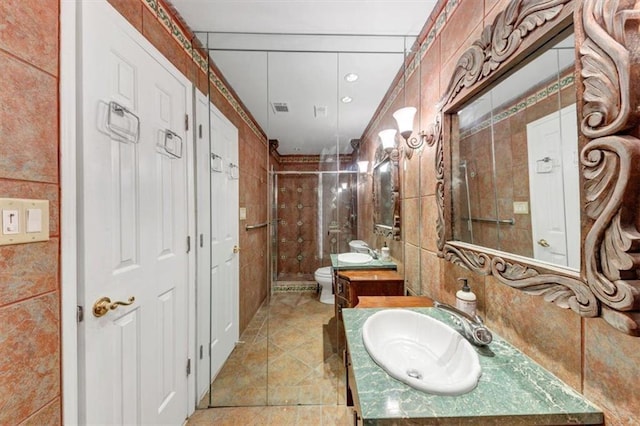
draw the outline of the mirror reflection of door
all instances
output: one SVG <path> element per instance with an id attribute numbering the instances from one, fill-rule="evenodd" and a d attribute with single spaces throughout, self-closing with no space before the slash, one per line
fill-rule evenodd
<path id="1" fill-rule="evenodd" d="M 574 104 L 527 124 L 527 141 L 532 230 L 534 254 L 535 259 L 559 265 L 567 266 L 573 269 L 579 269 L 580 242 L 580 221 L 578 153 L 576 111 Z"/>

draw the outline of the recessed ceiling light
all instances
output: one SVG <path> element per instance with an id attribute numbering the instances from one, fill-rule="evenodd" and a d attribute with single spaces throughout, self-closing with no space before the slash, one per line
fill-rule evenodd
<path id="1" fill-rule="evenodd" d="M 341 98 L 341 102 L 345 103 L 349 103 L 352 102 L 353 99 L 352 98 L 348 96 L 343 96 L 345 97 Z"/>
<path id="2" fill-rule="evenodd" d="M 344 78 L 347 82 L 355 82 L 358 78 L 359 77 L 357 74 L 353 73 L 349 73 L 345 75 Z"/>

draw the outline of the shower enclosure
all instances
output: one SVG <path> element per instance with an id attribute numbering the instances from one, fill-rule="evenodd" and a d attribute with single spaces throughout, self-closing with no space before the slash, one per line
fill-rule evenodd
<path id="1" fill-rule="evenodd" d="M 348 242 L 354 238 L 357 229 L 356 214 L 356 195 L 357 173 L 350 171 L 271 171 L 272 220 L 274 224 L 271 236 L 271 293 L 282 291 L 303 291 L 316 290 L 314 273 L 319 267 L 331 265 L 330 254 L 348 251 Z"/>

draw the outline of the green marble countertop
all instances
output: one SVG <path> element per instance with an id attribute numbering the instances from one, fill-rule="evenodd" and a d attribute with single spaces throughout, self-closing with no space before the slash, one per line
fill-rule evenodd
<path id="1" fill-rule="evenodd" d="M 477 348 L 482 369 L 482 375 L 476 388 L 467 394 L 456 396 L 438 396 L 416 390 L 392 378 L 371 359 L 362 342 L 362 326 L 370 315 L 380 310 L 376 309 L 342 309 L 347 342 L 355 378 L 351 386 L 360 404 L 359 413 L 365 425 L 434 424 L 442 425 L 457 424 L 499 425 L 580 424 L 600 424 L 604 422 L 602 412 L 570 387 L 551 374 L 510 344 L 494 334 L 494 341 L 486 348 Z M 406 308 L 428 315 L 450 325 L 454 324 L 449 314 L 434 308 Z"/>
<path id="2" fill-rule="evenodd" d="M 397 269 L 396 263 L 389 261 L 383 261 L 378 259 L 374 259 L 367 263 L 362 263 L 358 264 L 352 263 L 339 262 L 337 258 L 339 256 L 336 254 L 330 254 L 333 270 L 352 270 L 375 269 Z"/>

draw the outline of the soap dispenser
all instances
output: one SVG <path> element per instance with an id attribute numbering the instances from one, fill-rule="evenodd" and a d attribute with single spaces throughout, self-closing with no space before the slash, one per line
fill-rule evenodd
<path id="1" fill-rule="evenodd" d="M 384 246 L 381 249 L 381 260 L 385 261 L 389 261 L 390 259 L 390 250 L 386 243 L 387 242 L 384 242 Z"/>
<path id="2" fill-rule="evenodd" d="M 456 308 L 468 314 L 472 317 L 475 317 L 476 313 L 477 301 L 476 295 L 472 292 L 469 286 L 466 278 L 461 278 L 457 279 L 463 283 L 462 289 L 456 292 Z"/>

